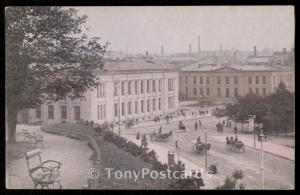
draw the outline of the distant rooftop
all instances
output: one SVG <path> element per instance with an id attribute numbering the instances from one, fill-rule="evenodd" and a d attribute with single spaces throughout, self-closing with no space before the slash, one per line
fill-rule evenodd
<path id="1" fill-rule="evenodd" d="M 272 57 L 270 56 L 249 56 L 248 61 L 248 63 L 268 63 L 270 58 Z"/>

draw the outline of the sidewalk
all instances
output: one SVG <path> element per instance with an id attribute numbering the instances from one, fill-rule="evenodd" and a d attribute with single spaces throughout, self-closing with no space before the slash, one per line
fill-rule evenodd
<path id="1" fill-rule="evenodd" d="M 215 189 L 217 186 L 222 184 L 224 179 L 219 176 L 213 175 L 209 175 L 209 176 L 204 173 L 203 176 L 205 186 L 201 189 Z M 156 152 L 158 156 L 158 160 L 162 162 L 163 163 L 168 163 L 167 155 L 169 150 L 166 148 L 159 146 L 154 143 L 150 142 L 148 142 L 148 146 L 151 151 L 152 149 Z M 192 170 L 199 170 L 204 169 L 204 168 L 197 165 L 188 160 L 181 156 L 180 157 L 180 161 L 185 164 L 185 167 L 188 175 Z M 138 145 L 140 145 L 141 140 L 138 140 L 134 137 L 136 136 L 127 135 L 123 135 L 126 139 L 131 141 L 137 144 Z M 175 151 L 175 159 L 177 162 L 178 157 L 177 153 Z"/>
<path id="2" fill-rule="evenodd" d="M 43 135 L 44 141 L 45 149 L 42 149 L 42 160 L 54 160 L 58 161 L 62 163 L 61 169 L 63 174 L 62 175 L 61 182 L 64 189 L 81 189 L 87 182 L 88 175 L 88 171 L 92 166 L 90 159 L 92 152 L 85 142 L 73 139 L 58 135 L 49 134 L 41 131 L 39 126 L 18 125 L 17 127 L 16 138 L 17 142 L 21 142 L 24 138 L 21 130 L 22 128 L 27 129 L 31 131 L 34 130 L 36 134 Z M 29 175 L 26 163 L 25 156 L 20 158 L 14 159 L 10 162 L 5 162 L 10 166 L 6 166 L 6 173 L 11 174 L 18 175 L 10 183 L 7 177 L 6 186 L 9 189 L 33 189 L 33 183 Z M 7 148 L 6 150 L 12 151 Z M 17 150 L 12 152 L 18 152 Z"/>
<path id="3" fill-rule="evenodd" d="M 278 156 L 292 161 L 295 161 L 295 149 L 277 144 L 269 142 L 263 142 L 263 150 L 264 152 Z M 256 138 L 256 147 L 254 147 L 254 140 L 247 135 L 240 135 L 239 133 L 238 138 L 238 139 L 242 141 L 247 147 L 257 150 L 261 151 L 261 142 L 258 142 Z M 235 135 L 231 134 L 225 134 L 221 135 L 213 134 L 215 135 L 214 138 L 224 142 L 224 144 L 226 140 L 226 136 L 231 137 L 229 136 L 235 137 Z"/>

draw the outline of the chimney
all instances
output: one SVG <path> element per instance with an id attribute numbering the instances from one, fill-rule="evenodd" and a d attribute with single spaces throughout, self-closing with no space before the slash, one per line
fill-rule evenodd
<path id="1" fill-rule="evenodd" d="M 200 53 L 200 36 L 198 36 L 198 53 Z"/>
<path id="2" fill-rule="evenodd" d="M 161 46 L 161 55 L 165 54 L 164 53 L 164 48 L 165 47 Z"/>
<path id="3" fill-rule="evenodd" d="M 283 53 L 286 53 L 286 48 L 283 48 Z"/>
<path id="4" fill-rule="evenodd" d="M 192 48 L 190 43 L 189 45 L 189 54 L 193 53 L 192 52 Z"/>
<path id="5" fill-rule="evenodd" d="M 256 57 L 257 53 L 257 50 L 255 45 L 254 48 L 254 55 L 253 53 L 254 57 Z"/>

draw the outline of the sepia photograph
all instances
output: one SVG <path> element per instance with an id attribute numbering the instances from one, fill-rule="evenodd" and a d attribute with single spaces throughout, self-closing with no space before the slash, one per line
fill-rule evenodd
<path id="1" fill-rule="evenodd" d="M 5 58 L 5 187 L 10 189 L 144 190 L 295 190 L 295 6 L 282 5 L 269 6 L 8 6 L 4 8 Z"/>

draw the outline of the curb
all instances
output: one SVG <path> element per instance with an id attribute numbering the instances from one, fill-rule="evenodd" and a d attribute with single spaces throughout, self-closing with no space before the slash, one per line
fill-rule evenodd
<path id="1" fill-rule="evenodd" d="M 293 160 L 287 157 L 278 155 L 279 154 L 276 154 L 266 151 L 263 152 L 266 153 L 279 157 L 290 161 L 295 162 L 295 160 Z M 261 150 L 247 145 L 246 144 L 247 147 L 255 150 L 259 151 Z"/>

